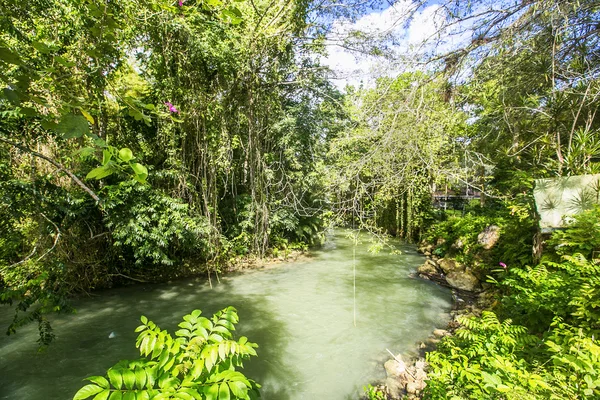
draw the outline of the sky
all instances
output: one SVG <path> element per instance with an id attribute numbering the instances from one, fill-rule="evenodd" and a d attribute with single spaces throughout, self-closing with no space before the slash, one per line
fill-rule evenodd
<path id="1" fill-rule="evenodd" d="M 420 9 L 414 14 L 412 19 L 407 24 L 407 16 L 412 10 L 412 0 L 399 0 L 383 10 L 373 10 L 354 22 L 342 19 L 336 20 L 330 33 L 327 38 L 327 44 L 328 56 L 321 58 L 322 64 L 330 67 L 333 72 L 332 82 L 342 91 L 346 85 L 360 86 L 361 82 L 365 86 L 371 86 L 377 77 L 395 75 L 403 69 L 415 69 L 420 67 L 413 63 L 409 65 L 411 60 L 417 60 L 418 54 L 447 51 L 458 43 L 465 40 L 465 35 L 448 36 L 444 35 L 443 41 L 439 42 L 440 37 L 438 33 L 445 17 L 438 4 L 431 4 Z M 353 31 L 360 31 L 383 40 L 387 47 L 385 53 L 394 55 L 395 61 L 386 60 L 382 57 L 366 55 L 356 51 L 352 51 L 340 45 Z"/>

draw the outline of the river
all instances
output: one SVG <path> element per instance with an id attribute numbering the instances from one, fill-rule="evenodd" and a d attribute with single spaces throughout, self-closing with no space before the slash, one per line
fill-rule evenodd
<path id="1" fill-rule="evenodd" d="M 245 363 L 244 373 L 263 385 L 262 398 L 269 400 L 330 400 L 357 399 L 364 385 L 385 376 L 382 364 L 389 357 L 386 348 L 397 354 L 414 350 L 417 342 L 426 338 L 434 328 L 447 324 L 451 300 L 450 292 L 429 282 L 408 276 L 425 259 L 411 246 L 395 243 L 402 252 L 400 256 L 384 250 L 376 254 L 369 252 L 369 236 L 363 234 L 353 256 L 353 242 L 339 230 L 312 258 L 249 272 L 228 275 L 211 289 L 205 279 L 179 281 L 168 284 L 141 285 L 98 292 L 92 297 L 74 301 L 78 313 L 52 316 L 52 325 L 57 338 L 47 350 L 38 353 L 36 325 L 23 328 L 14 336 L 0 336 L 0 398 L 14 400 L 70 399 L 83 384 L 82 378 L 93 375 L 103 375 L 106 369 L 121 359 L 138 358 L 134 330 L 142 313 L 163 328 L 173 329 L 184 314 L 200 308 L 206 316 L 229 305 L 237 307 L 240 319 L 236 332 L 259 344 L 258 357 Z M 0 328 L 5 329 L 11 316 L 9 308 L 3 306 L 0 310 Z M 354 264 L 356 268 L 356 296 L 354 292 Z"/>

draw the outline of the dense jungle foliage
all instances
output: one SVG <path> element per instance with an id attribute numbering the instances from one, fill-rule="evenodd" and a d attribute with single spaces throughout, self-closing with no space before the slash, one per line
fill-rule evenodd
<path id="1" fill-rule="evenodd" d="M 27 322 L 38 321 L 43 344 L 54 336 L 46 318 L 50 312 L 68 309 L 69 295 L 139 281 L 159 281 L 200 273 L 212 275 L 245 258 L 271 256 L 316 244 L 325 225 L 342 224 L 412 241 L 427 240 L 435 244 L 434 254 L 453 256 L 485 278 L 497 300 L 481 316 L 463 317 L 460 329 L 428 356 L 431 369 L 426 398 L 579 398 L 600 396 L 599 296 L 600 209 L 587 203 L 567 228 L 542 237 L 533 197 L 534 179 L 600 173 L 600 82 L 600 2 L 565 0 L 438 2 L 440 38 L 458 27 L 459 45 L 449 49 L 440 41 L 425 48 L 445 48 L 396 59 L 385 51 L 391 40 L 352 31 L 341 45 L 392 60 L 398 68 L 370 86 L 347 87 L 343 94 L 333 86 L 319 56 L 325 54 L 328 31 L 337 17 L 350 20 L 375 8 L 377 2 L 183 0 L 179 1 L 0 0 L 0 302 L 14 305 L 16 312 L 10 334 Z M 432 207 L 436 194 L 477 193 L 479 198 L 452 211 Z M 489 225 L 499 226 L 502 238 L 490 252 L 481 250 L 476 235 Z M 431 2 L 408 2 L 407 21 Z M 96 393 L 109 393 L 106 378 L 96 378 Z M 142 364 L 119 366 L 135 373 Z"/>
<path id="2" fill-rule="evenodd" d="M 343 111 L 338 104 L 339 93 L 329 84 L 313 55 L 320 46 L 298 39 L 306 27 L 307 4 L 301 2 L 161 1 L 105 2 L 71 1 L 1 2 L 0 7 L 0 86 L 1 219 L 0 240 L 0 302 L 16 304 L 18 312 L 9 332 L 31 320 L 40 320 L 44 342 L 52 337 L 43 314 L 66 307 L 65 299 L 72 294 L 134 281 L 155 281 L 202 272 L 216 272 L 244 256 L 265 256 L 274 251 L 315 244 L 322 225 L 321 211 L 326 201 L 318 169 L 324 157 L 328 137 L 336 134 Z"/>

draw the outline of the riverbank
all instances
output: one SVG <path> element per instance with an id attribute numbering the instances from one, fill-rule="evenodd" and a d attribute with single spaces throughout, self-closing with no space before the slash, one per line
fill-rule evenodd
<path id="1" fill-rule="evenodd" d="M 373 393 L 377 392 L 386 399 L 420 399 L 427 384 L 428 374 L 427 353 L 435 351 L 439 342 L 445 337 L 453 335 L 460 326 L 459 317 L 464 316 L 481 316 L 482 311 L 491 307 L 495 300 L 488 284 L 481 282 L 480 277 L 473 273 L 471 268 L 464 266 L 455 259 L 450 257 L 441 258 L 433 254 L 436 245 L 422 242 L 417 251 L 425 256 L 425 262 L 417 268 L 417 272 L 413 277 L 434 282 L 440 286 L 452 289 L 453 306 L 450 312 L 450 320 L 447 325 L 433 330 L 430 336 L 423 341 L 415 343 L 416 352 L 393 355 L 384 365 L 387 377 L 384 382 L 379 382 L 371 389 Z M 370 398 L 378 400 L 382 397 L 376 397 L 374 393 Z"/>
<path id="2" fill-rule="evenodd" d="M 300 259 L 295 263 L 280 262 L 270 267 L 223 275 L 218 285 L 213 274 L 213 288 L 209 287 L 206 277 L 155 284 L 139 284 L 99 292 L 92 298 L 81 298 L 73 304 L 78 314 L 55 314 L 52 320 L 57 340 L 43 353 L 37 353 L 35 326 L 24 327 L 14 336 L 0 338 L 0 356 L 3 360 L 3 376 L 8 383 L 0 389 L 0 398 L 37 400 L 70 398 L 81 386 L 81 380 L 87 376 L 100 374 L 120 359 L 137 357 L 134 332 L 142 314 L 164 329 L 176 329 L 175 322 L 194 309 L 201 309 L 206 316 L 228 306 L 237 308 L 240 320 L 235 332 L 259 344 L 258 358 L 244 364 L 244 374 L 260 383 L 263 398 L 292 400 L 315 399 L 339 400 L 359 397 L 366 378 L 384 379 L 381 349 L 388 348 L 400 352 L 412 347 L 415 338 L 427 336 L 433 327 L 445 323 L 452 300 L 448 290 L 408 276 L 423 261 L 413 246 L 397 243 L 402 256 L 383 251 L 375 254 L 369 251 L 371 237 L 365 233 L 357 244 L 340 230 L 322 249 L 313 251 L 309 260 Z M 356 293 L 353 287 L 354 261 L 356 261 Z M 11 321 L 10 309 L 0 320 Z M 35 378 L 29 372 L 33 364 L 36 370 Z M 352 310 L 356 303 L 356 321 Z"/>

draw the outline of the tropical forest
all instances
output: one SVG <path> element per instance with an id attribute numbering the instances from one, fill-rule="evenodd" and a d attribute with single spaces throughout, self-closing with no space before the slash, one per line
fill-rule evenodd
<path id="1" fill-rule="evenodd" d="M 0 329 L 0 400 L 145 400 L 156 399 L 209 400 L 568 399 L 600 399 L 600 7 L 599 0 L 0 0 Z"/>

